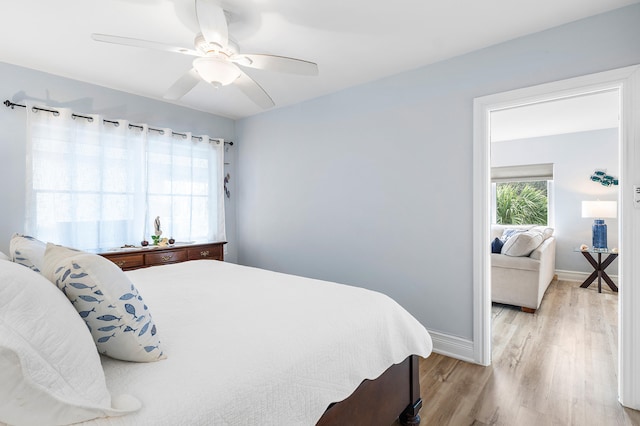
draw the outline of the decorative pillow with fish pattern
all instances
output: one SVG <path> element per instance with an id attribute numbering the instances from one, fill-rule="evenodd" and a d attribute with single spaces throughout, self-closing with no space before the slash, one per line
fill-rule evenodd
<path id="1" fill-rule="evenodd" d="M 114 358 L 127 361 L 142 362 L 155 361 L 166 358 L 161 346 L 156 326 L 148 308 L 139 292 L 120 268 L 110 261 L 100 256 L 47 243 L 45 254 L 43 274 L 51 281 L 66 295 L 87 325 L 93 337 L 99 353 Z"/>
<path id="2" fill-rule="evenodd" d="M 41 272 L 43 265 L 43 261 L 46 245 L 45 243 L 33 237 L 15 233 L 10 241 L 10 256 L 12 261 L 27 267 L 37 272 Z"/>

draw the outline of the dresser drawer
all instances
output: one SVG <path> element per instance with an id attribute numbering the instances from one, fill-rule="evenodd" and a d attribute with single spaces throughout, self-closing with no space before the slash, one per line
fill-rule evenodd
<path id="1" fill-rule="evenodd" d="M 132 269 L 138 268 L 144 265 L 144 254 L 119 254 L 117 255 L 105 255 L 105 257 L 114 263 L 123 270 Z"/>
<path id="2" fill-rule="evenodd" d="M 165 264 L 169 263 L 182 262 L 187 260 L 187 254 L 185 250 L 163 250 L 162 252 L 154 253 L 146 253 L 145 265 L 149 266 Z"/>
<path id="3" fill-rule="evenodd" d="M 188 249 L 188 260 L 208 259 L 217 260 L 223 260 L 223 246 L 220 244 L 204 245 Z"/>
<path id="4" fill-rule="evenodd" d="M 169 247 L 148 247 L 133 251 L 106 252 L 98 253 L 102 256 L 110 260 L 124 270 L 129 270 L 158 265 L 182 262 L 189 260 L 207 259 L 224 261 L 224 245 L 227 242 L 214 242 L 212 243 L 188 244 L 179 244 Z"/>

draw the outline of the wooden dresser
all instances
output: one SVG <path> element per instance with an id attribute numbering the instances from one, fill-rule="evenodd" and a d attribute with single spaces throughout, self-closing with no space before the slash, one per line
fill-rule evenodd
<path id="1" fill-rule="evenodd" d="M 227 242 L 216 242 L 214 243 L 182 244 L 164 247 L 149 246 L 148 248 L 127 249 L 99 252 L 98 254 L 110 260 L 124 270 L 129 270 L 165 264 L 183 262 L 189 260 L 207 259 L 224 261 L 224 253 L 223 246 Z"/>

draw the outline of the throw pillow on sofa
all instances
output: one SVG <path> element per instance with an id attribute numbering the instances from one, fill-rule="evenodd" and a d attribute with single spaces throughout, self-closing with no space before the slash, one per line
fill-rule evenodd
<path id="1" fill-rule="evenodd" d="M 526 231 L 529 229 L 527 228 L 506 228 L 503 232 L 502 236 L 500 238 L 504 244 L 508 239 L 509 239 L 515 235 Z"/>
<path id="2" fill-rule="evenodd" d="M 497 254 L 501 253 L 502 248 L 504 244 L 504 243 L 500 238 L 496 237 L 491 244 L 491 253 L 493 253 Z"/>
<path id="3" fill-rule="evenodd" d="M 510 256 L 516 257 L 529 256 L 544 240 L 543 234 L 534 230 L 528 230 L 530 231 L 520 232 L 507 239 L 502 248 L 501 253 Z"/>
<path id="4" fill-rule="evenodd" d="M 543 240 L 545 240 L 549 238 L 553 235 L 555 229 L 544 226 L 535 226 L 532 230 L 540 232 L 543 236 Z"/>

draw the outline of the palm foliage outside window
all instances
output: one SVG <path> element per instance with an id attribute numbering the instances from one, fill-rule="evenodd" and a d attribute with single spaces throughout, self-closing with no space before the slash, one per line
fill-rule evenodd
<path id="1" fill-rule="evenodd" d="M 496 186 L 496 221 L 500 224 L 524 224 L 547 225 L 548 219 L 548 204 L 547 181 L 534 181 L 532 182 L 514 182 L 498 183 Z"/>

